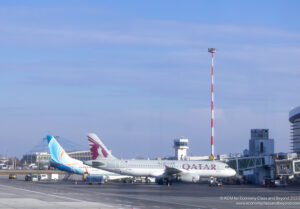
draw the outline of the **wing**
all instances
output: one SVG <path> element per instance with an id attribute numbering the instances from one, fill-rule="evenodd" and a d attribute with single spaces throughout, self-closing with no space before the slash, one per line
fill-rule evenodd
<path id="1" fill-rule="evenodd" d="M 182 170 L 172 167 L 165 166 L 165 171 L 163 175 L 167 176 L 171 176 L 179 174 L 183 172 Z"/>

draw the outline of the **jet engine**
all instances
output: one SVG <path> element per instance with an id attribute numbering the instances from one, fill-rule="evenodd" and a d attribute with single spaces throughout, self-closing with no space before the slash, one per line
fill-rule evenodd
<path id="1" fill-rule="evenodd" d="M 199 181 L 200 180 L 200 176 L 196 174 L 184 174 L 180 176 L 180 180 L 183 182 L 190 182 L 195 183 Z"/>

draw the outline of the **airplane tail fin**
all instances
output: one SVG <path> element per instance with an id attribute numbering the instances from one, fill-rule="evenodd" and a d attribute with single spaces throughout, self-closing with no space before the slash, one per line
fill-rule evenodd
<path id="1" fill-rule="evenodd" d="M 91 153 L 92 157 L 92 160 L 101 159 L 116 159 L 108 150 L 106 147 L 98 137 L 96 134 L 92 133 L 91 133 L 87 135 L 89 143 Z"/>
<path id="2" fill-rule="evenodd" d="M 49 150 L 50 150 L 51 160 L 57 163 L 64 164 L 71 163 L 73 160 L 64 150 L 61 146 L 57 141 L 54 136 L 48 135 L 47 138 Z"/>

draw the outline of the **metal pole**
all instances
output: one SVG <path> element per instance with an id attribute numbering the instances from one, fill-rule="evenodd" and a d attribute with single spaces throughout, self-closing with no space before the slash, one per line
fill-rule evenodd
<path id="1" fill-rule="evenodd" d="M 214 70 L 213 72 L 214 57 L 214 53 L 212 53 L 212 70 L 211 74 L 212 78 L 211 91 L 212 96 L 211 94 L 211 155 L 213 159 L 214 157 L 214 81 L 213 76 Z"/>
<path id="2" fill-rule="evenodd" d="M 216 51 L 216 49 L 214 48 L 210 48 L 209 47 L 208 52 L 212 54 L 212 61 L 211 78 L 211 154 L 210 159 L 214 160 L 212 159 L 216 158 L 214 156 L 214 118 L 215 120 L 214 113 L 214 54 Z"/>

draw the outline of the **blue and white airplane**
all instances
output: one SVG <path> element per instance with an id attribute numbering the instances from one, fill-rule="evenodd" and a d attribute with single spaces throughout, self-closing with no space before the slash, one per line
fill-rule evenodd
<path id="1" fill-rule="evenodd" d="M 68 172 L 70 174 L 74 174 L 83 175 L 87 174 L 95 176 L 95 175 L 100 176 L 104 176 L 102 177 L 106 180 L 112 180 L 128 178 L 130 177 L 118 174 L 113 173 L 99 169 L 91 167 L 87 165 L 83 164 L 83 162 L 79 160 L 72 158 L 68 155 L 57 141 L 53 136 L 47 136 L 48 145 L 50 152 L 51 158 L 50 165 L 62 171 Z"/>

